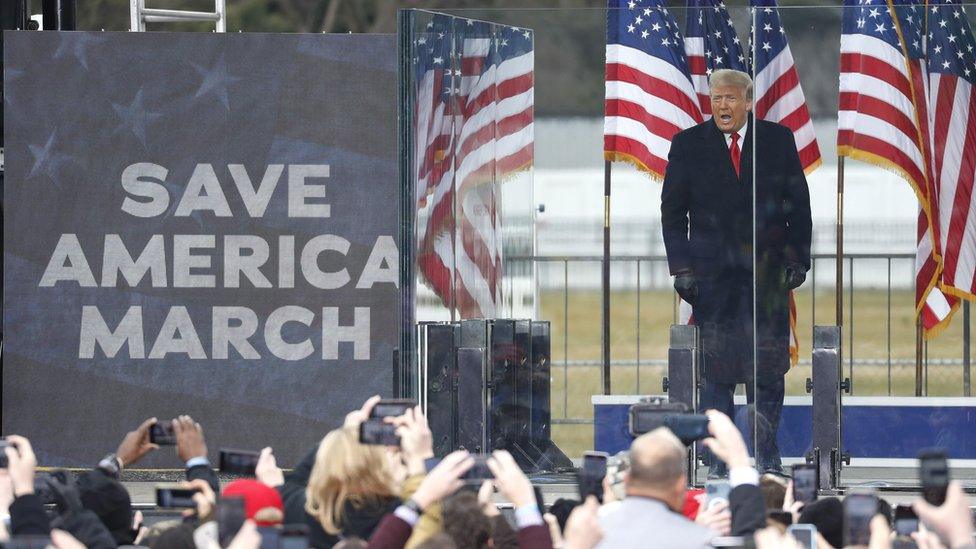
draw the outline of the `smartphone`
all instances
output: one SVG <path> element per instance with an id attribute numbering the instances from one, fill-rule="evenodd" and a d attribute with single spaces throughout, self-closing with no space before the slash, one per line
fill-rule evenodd
<path id="1" fill-rule="evenodd" d="M 809 524 L 793 524 L 788 526 L 787 531 L 797 541 L 799 545 L 805 549 L 816 549 L 817 545 L 817 531 L 816 526 Z"/>
<path id="2" fill-rule="evenodd" d="M 159 508 L 196 508 L 196 502 L 193 501 L 193 496 L 200 491 L 196 488 L 186 488 L 176 484 L 162 484 L 156 486 L 156 503 Z"/>
<path id="3" fill-rule="evenodd" d="M 543 495 L 541 489 L 538 485 L 533 485 L 533 490 L 540 516 L 544 516 L 546 512 L 546 508 Z"/>
<path id="4" fill-rule="evenodd" d="M 694 442 L 711 436 L 708 430 L 708 420 L 707 416 L 699 414 L 667 414 L 664 418 L 664 425 L 668 427 L 683 444 L 688 445 Z"/>
<path id="5" fill-rule="evenodd" d="M 781 524 L 785 527 L 790 527 L 793 523 L 793 515 L 789 511 L 779 510 L 774 510 L 767 511 L 767 517 Z"/>
<path id="6" fill-rule="evenodd" d="M 360 424 L 359 437 L 359 443 L 366 445 L 399 446 L 399 438 L 396 433 L 396 427 L 379 419 L 368 419 Z"/>
<path id="7" fill-rule="evenodd" d="M 851 492 L 843 499 L 844 521 L 844 546 L 859 545 L 868 545 L 870 538 L 870 521 L 878 511 L 878 498 L 873 492 Z"/>
<path id="8" fill-rule="evenodd" d="M 219 450 L 219 469 L 221 473 L 237 474 L 251 476 L 255 475 L 256 468 L 260 453 L 252 451 L 223 448 Z"/>
<path id="9" fill-rule="evenodd" d="M 281 532 L 279 528 L 275 526 L 263 526 L 258 528 L 258 532 L 261 537 L 260 549 L 279 549 L 280 545 L 280 536 Z"/>
<path id="10" fill-rule="evenodd" d="M 793 488 L 794 501 L 807 504 L 817 500 L 818 496 L 818 470 L 815 464 L 800 463 L 792 466 Z"/>
<path id="11" fill-rule="evenodd" d="M 417 406 L 417 401 L 410 399 L 389 399 L 380 401 L 372 408 L 369 418 L 376 418 L 395 417 L 403 415 L 406 411 Z"/>
<path id="12" fill-rule="evenodd" d="M 149 435 L 150 442 L 159 445 L 176 445 L 177 442 L 175 432 L 171 421 L 166 421 L 162 422 L 158 422 L 150 426 Z"/>
<path id="13" fill-rule="evenodd" d="M 717 536 L 711 539 L 711 547 L 743 548 L 746 547 L 746 538 L 739 536 Z M 749 538 L 750 542 L 751 538 Z"/>
<path id="14" fill-rule="evenodd" d="M 579 473 L 578 487 L 581 501 L 585 502 L 589 495 L 594 495 L 601 504 L 603 501 L 603 488 L 602 483 L 607 471 L 607 462 L 609 455 L 604 452 L 585 452 L 583 459 L 582 466 Z"/>
<path id="15" fill-rule="evenodd" d="M 0 469 L 4 469 L 8 468 L 8 458 L 5 450 L 9 447 L 16 449 L 16 445 L 10 443 L 4 439 L 0 439 Z"/>
<path id="16" fill-rule="evenodd" d="M 487 460 L 490 456 L 487 454 L 475 454 L 471 456 L 474 460 L 474 464 L 464 475 L 462 479 L 468 483 L 473 484 L 480 484 L 485 480 L 489 480 L 495 478 L 487 464 Z"/>
<path id="17" fill-rule="evenodd" d="M 949 478 L 946 450 L 939 448 L 922 450 L 919 454 L 919 476 L 925 501 L 935 506 L 941 506 L 945 501 Z"/>
<path id="18" fill-rule="evenodd" d="M 721 501 L 728 503 L 730 490 L 730 485 L 728 480 L 720 479 L 715 479 L 713 480 L 707 480 L 705 486 L 705 491 L 706 495 L 705 504 L 706 508 L 710 508 L 713 505 Z"/>
<path id="19" fill-rule="evenodd" d="M 244 500 L 243 496 L 222 496 L 217 503 L 215 512 L 218 525 L 218 536 L 220 547 L 227 547 L 236 535 L 242 526 L 246 518 Z"/>
<path id="20" fill-rule="evenodd" d="M 280 535 L 280 549 L 309 549 L 308 541 L 309 527 L 304 524 L 287 524 L 283 526 Z"/>
<path id="21" fill-rule="evenodd" d="M 917 532 L 919 528 L 919 520 L 911 505 L 897 504 L 894 510 L 894 527 L 898 536 L 910 536 L 913 532 Z"/>

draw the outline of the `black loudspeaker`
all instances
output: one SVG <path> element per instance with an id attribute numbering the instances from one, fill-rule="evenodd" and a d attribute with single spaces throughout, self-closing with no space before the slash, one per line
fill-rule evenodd
<path id="1" fill-rule="evenodd" d="M 517 431 L 516 425 L 515 370 L 517 360 L 515 340 L 515 321 L 506 319 L 495 319 L 490 326 L 489 366 L 488 377 L 489 416 L 488 433 L 491 450 L 508 448 L 515 443 Z"/>
<path id="2" fill-rule="evenodd" d="M 457 367 L 455 351 L 458 341 L 458 327 L 453 324 L 430 323 L 424 325 L 421 338 L 423 386 L 426 390 L 422 399 L 426 404 L 428 422 L 433 436 L 435 455 L 444 456 L 456 447 L 457 392 L 455 388 L 457 377 Z"/>
<path id="3" fill-rule="evenodd" d="M 529 429 L 531 443 L 537 447 L 544 447 L 551 439 L 551 368 L 550 364 L 551 346 L 550 323 L 546 321 L 532 321 L 531 326 L 532 347 L 531 352 L 531 404 L 529 418 Z"/>
<path id="4" fill-rule="evenodd" d="M 484 453 L 487 446 L 486 437 L 486 405 L 487 400 L 485 380 L 486 376 L 486 353 L 483 347 L 474 348 L 462 347 L 457 349 L 457 431 L 456 444 L 458 449 L 465 449 L 473 453 Z"/>
<path id="5" fill-rule="evenodd" d="M 450 323 L 423 323 L 418 326 L 417 346 L 420 366 L 419 381 L 421 402 L 426 406 L 428 420 L 435 439 L 435 455 L 442 456 L 459 447 L 478 453 L 488 453 L 500 449 L 508 450 L 524 470 L 535 472 L 571 470 L 572 462 L 551 442 L 550 385 L 550 326 L 548 322 L 504 319 L 473 319 Z"/>

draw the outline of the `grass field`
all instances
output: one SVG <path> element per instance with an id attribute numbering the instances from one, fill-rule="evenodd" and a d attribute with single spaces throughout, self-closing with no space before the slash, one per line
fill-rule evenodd
<path id="1" fill-rule="evenodd" d="M 888 308 L 889 298 L 885 290 L 860 290 L 854 293 L 854 315 L 845 309 L 844 330 L 844 372 L 851 375 L 849 359 L 853 360 L 854 395 L 914 395 L 915 371 L 915 350 L 914 297 L 911 291 L 893 291 L 890 298 L 890 320 Z M 592 419 L 591 395 L 602 393 L 601 376 L 601 296 L 599 291 L 571 291 L 567 296 L 560 291 L 541 293 L 540 318 L 552 322 L 552 419 Z M 614 366 L 611 372 L 612 394 L 660 394 L 665 366 L 650 363 L 667 359 L 668 333 L 674 317 L 673 292 L 658 290 L 639 292 L 640 309 L 638 322 L 638 295 L 636 291 L 611 293 L 611 356 L 613 361 L 642 361 L 641 366 Z M 929 396 L 963 396 L 963 370 L 960 364 L 936 365 L 937 360 L 961 360 L 963 355 L 962 316 L 961 311 L 946 331 L 927 345 L 927 388 Z M 553 425 L 554 438 L 564 451 L 576 457 L 592 446 L 592 425 Z M 813 297 L 810 291 L 797 293 L 798 331 L 801 360 L 811 358 Z M 817 324 L 833 324 L 835 305 L 833 292 L 817 292 L 815 313 Z M 804 395 L 805 379 L 811 375 L 809 366 L 798 365 L 787 374 L 787 395 Z M 594 366 L 564 365 L 567 358 L 569 362 L 592 361 Z"/>

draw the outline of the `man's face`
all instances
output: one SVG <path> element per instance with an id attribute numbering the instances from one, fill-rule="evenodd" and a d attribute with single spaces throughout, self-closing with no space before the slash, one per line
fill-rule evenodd
<path id="1" fill-rule="evenodd" d="M 711 89 L 711 106 L 714 119 L 720 130 L 724 133 L 729 133 L 740 130 L 746 122 L 747 113 L 752 109 L 752 100 L 747 100 L 745 89 L 735 86 L 716 86 Z"/>

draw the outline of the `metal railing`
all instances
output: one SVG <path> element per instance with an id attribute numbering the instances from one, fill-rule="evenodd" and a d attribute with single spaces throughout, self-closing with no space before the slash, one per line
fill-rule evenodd
<path id="1" fill-rule="evenodd" d="M 901 280 L 898 286 L 904 290 L 914 287 L 914 253 L 893 254 L 857 253 L 844 256 L 846 270 L 845 285 L 846 317 L 844 323 L 846 341 L 844 357 L 854 393 L 856 374 L 868 368 L 884 367 L 886 374 L 886 395 L 892 395 L 892 375 L 894 367 L 916 366 L 916 359 L 893 356 L 892 303 L 892 262 L 905 262 L 912 275 L 912 280 Z M 562 361 L 553 360 L 553 368 L 562 368 L 562 418 L 554 411 L 554 424 L 587 424 L 593 421 L 583 417 L 569 417 L 570 370 L 599 367 L 602 363 L 599 359 L 573 359 L 569 352 L 570 332 L 569 299 L 574 284 L 570 276 L 572 263 L 601 264 L 602 256 L 568 256 L 508 256 L 505 260 L 508 265 L 528 262 L 537 267 L 541 265 L 561 265 L 562 285 L 554 285 L 550 279 L 542 291 L 562 288 Z M 884 262 L 884 283 L 885 351 L 883 356 L 859 356 L 855 335 L 860 333 L 855 312 L 855 305 L 859 289 L 878 289 L 876 284 L 860 285 L 855 283 L 856 264 L 870 262 Z M 611 367 L 636 368 L 633 394 L 641 394 L 641 366 L 666 367 L 666 359 L 641 359 L 641 292 L 649 286 L 641 280 L 643 265 L 649 264 L 653 268 L 667 270 L 667 258 L 663 255 L 639 255 L 613 256 L 609 258 L 612 266 L 629 265 L 637 272 L 632 285 L 616 281 L 613 291 L 636 291 L 634 327 L 611 326 L 614 331 L 631 330 L 635 335 L 636 358 L 611 360 Z M 925 394 L 928 394 L 929 367 L 961 369 L 962 396 L 971 396 L 971 336 L 969 304 L 965 301 L 962 307 L 963 335 L 959 344 L 961 358 L 928 358 L 928 342 L 921 342 L 921 352 L 925 383 Z M 798 315 L 809 314 L 812 340 L 812 327 L 818 324 L 835 324 L 834 314 L 817 319 L 817 287 L 832 287 L 834 268 L 817 267 L 822 262 L 835 263 L 834 254 L 814 254 L 807 282 L 797 291 L 810 293 L 810 311 L 798 311 Z M 672 296 L 672 323 L 677 323 L 679 318 L 677 296 Z M 809 366 L 811 358 L 800 355 L 799 366 Z M 663 290 L 662 280 L 658 276 L 652 287 Z M 614 393 L 621 393 L 619 384 L 614 383 Z M 878 273 L 875 267 L 872 278 L 877 281 Z M 908 312 L 914 320 L 914 308 Z M 832 302 L 834 291 L 829 291 Z M 666 332 L 668 326 L 660 326 Z M 554 348 L 553 355 L 559 350 Z"/>

